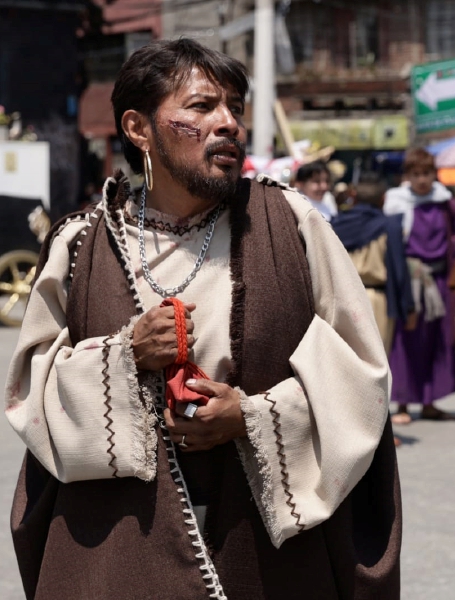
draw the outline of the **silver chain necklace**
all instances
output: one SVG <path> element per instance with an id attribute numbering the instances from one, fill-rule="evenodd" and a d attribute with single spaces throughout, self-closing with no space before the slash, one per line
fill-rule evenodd
<path id="1" fill-rule="evenodd" d="M 162 288 L 153 278 L 147 262 L 145 245 L 144 230 L 145 211 L 146 201 L 146 188 L 144 184 L 142 191 L 138 219 L 139 235 L 138 233 L 140 255 L 144 276 L 147 282 L 153 290 L 163 298 L 174 297 L 183 291 L 195 277 L 202 265 L 211 242 L 216 222 L 221 211 L 222 205 L 220 204 L 210 220 L 203 244 L 194 266 L 191 272 L 183 281 L 180 285 L 173 288 Z"/>

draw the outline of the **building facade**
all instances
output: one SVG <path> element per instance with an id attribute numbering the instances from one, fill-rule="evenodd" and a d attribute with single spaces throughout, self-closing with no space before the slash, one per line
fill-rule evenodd
<path id="1" fill-rule="evenodd" d="M 92 4 L 99 12 L 99 24 L 95 27 L 92 16 L 90 25 L 83 33 L 80 45 L 89 84 L 81 99 L 79 118 L 79 127 L 88 145 L 88 153 L 95 163 L 101 164 L 100 173 L 94 182 L 96 188 L 100 187 L 103 177 L 110 175 L 116 167 L 128 169 L 124 161 L 116 131 L 110 100 L 116 76 L 122 64 L 132 52 L 153 40 L 162 38 L 162 0 L 92 0 Z"/>
<path id="2" fill-rule="evenodd" d="M 315 129 L 314 120 L 329 119 L 382 119 L 376 130 L 364 135 L 368 123 L 360 123 L 357 127 L 358 135 L 342 143 L 353 149 L 361 149 L 371 142 L 371 136 L 388 148 L 406 146 L 412 133 L 404 134 L 404 122 L 411 122 L 411 111 L 409 75 L 413 65 L 455 56 L 455 0 L 373 0 L 363 3 L 353 0 L 293 0 L 275 3 L 277 9 L 283 9 L 295 65 L 294 71 L 285 73 L 278 68 L 277 77 L 277 95 L 282 101 L 288 116 L 292 121 L 311 121 L 309 127 Z M 211 47 L 225 51 L 245 62 L 254 76 L 253 52 L 254 46 L 254 29 L 242 31 L 241 18 L 254 11 L 254 1 L 194 2 L 181 0 L 172 3 L 172 11 L 163 12 L 163 33 L 164 37 L 193 36 Z M 239 23 L 237 36 L 235 26 L 230 29 L 234 34 L 226 40 L 220 34 L 230 22 Z M 274 43 L 279 44 L 279 31 Z M 343 123 L 339 130 L 347 130 Z"/>
<path id="3" fill-rule="evenodd" d="M 276 20 L 275 45 L 277 49 L 276 93 L 282 103 L 296 139 L 306 138 L 323 146 L 332 146 L 344 154 L 341 159 L 349 160 L 363 152 L 385 152 L 402 151 L 413 139 L 410 74 L 413 65 L 455 56 L 455 36 L 451 35 L 455 21 L 455 0 L 373 0 L 363 3 L 353 0 L 282 0 L 275 3 L 277 13 L 285 18 Z M 134 49 L 155 38 L 193 37 L 209 47 L 223 51 L 245 63 L 254 77 L 254 0 L 92 0 L 102 12 L 101 36 L 85 36 L 84 55 L 89 85 L 81 101 L 80 122 L 81 131 L 104 162 L 105 174 L 122 162 L 109 101 L 115 77 L 123 61 Z M 291 62 L 284 66 L 280 49 L 288 41 L 292 50 Z M 246 113 L 247 128 L 252 129 L 252 107 L 248 103 Z M 282 153 L 278 134 L 276 151 Z"/>

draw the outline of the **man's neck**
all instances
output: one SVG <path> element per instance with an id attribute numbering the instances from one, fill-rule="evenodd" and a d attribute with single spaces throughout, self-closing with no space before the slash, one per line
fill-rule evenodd
<path id="1" fill-rule="evenodd" d="M 146 201 L 146 207 L 152 208 L 166 214 L 181 218 L 187 218 L 209 209 L 217 203 L 216 198 L 212 203 L 208 201 L 192 195 L 185 188 L 169 177 L 164 182 L 162 177 L 155 177 L 152 191 L 147 190 Z"/>

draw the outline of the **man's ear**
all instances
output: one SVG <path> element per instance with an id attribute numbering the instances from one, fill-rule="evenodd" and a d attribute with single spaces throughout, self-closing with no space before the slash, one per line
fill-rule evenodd
<path id="1" fill-rule="evenodd" d="M 130 141 L 143 152 L 150 149 L 150 143 L 149 139 L 150 131 L 150 124 L 147 118 L 142 114 L 135 110 L 128 110 L 123 114 L 121 122 L 123 131 Z"/>

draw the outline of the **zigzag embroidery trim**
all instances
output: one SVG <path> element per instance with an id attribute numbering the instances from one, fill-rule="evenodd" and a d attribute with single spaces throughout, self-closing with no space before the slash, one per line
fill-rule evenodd
<path id="1" fill-rule="evenodd" d="M 163 221 L 158 221 L 155 219 L 144 219 L 144 224 L 146 228 L 152 228 L 161 232 L 167 232 L 181 237 L 195 229 L 199 232 L 202 229 L 206 228 L 214 214 L 219 209 L 216 207 L 206 215 L 201 221 L 190 226 L 186 225 L 172 225 Z M 132 216 L 127 213 L 126 218 L 129 221 L 137 225 L 139 220 L 137 215 Z M 220 210 L 220 214 L 225 208 L 224 203 Z"/>
<path id="2" fill-rule="evenodd" d="M 188 490 L 176 456 L 175 446 L 171 439 L 164 420 L 163 411 L 165 406 L 164 393 L 165 385 L 162 377 L 157 376 L 154 387 L 154 391 L 153 395 L 156 399 L 156 412 L 166 447 L 169 463 L 171 470 L 170 472 L 177 487 L 177 491 L 181 497 L 182 508 L 192 545 L 196 550 L 195 555 L 200 564 L 199 568 L 203 574 L 202 578 L 209 593 L 209 597 L 215 600 L 227 600 L 214 565 L 209 555 L 208 551 L 198 527 L 197 522 L 189 496 Z"/>
<path id="3" fill-rule="evenodd" d="M 294 501 L 294 496 L 290 490 L 289 477 L 286 461 L 286 456 L 284 450 L 284 446 L 282 442 L 283 437 L 280 431 L 281 427 L 280 418 L 280 414 L 276 409 L 276 401 L 270 398 L 269 392 L 265 392 L 264 396 L 267 401 L 272 404 L 270 411 L 273 417 L 274 430 L 278 452 L 282 478 L 281 479 L 284 491 L 287 498 L 286 503 L 291 509 L 291 515 L 295 518 L 299 533 L 305 529 L 305 525 L 300 522 L 301 516 L 300 514 L 296 512 L 296 504 Z"/>
<path id="4" fill-rule="evenodd" d="M 108 445 L 107 453 L 111 458 L 108 464 L 113 471 L 112 477 L 118 478 L 118 470 L 116 466 L 116 456 L 113 451 L 115 444 L 114 438 L 115 434 L 114 430 L 112 428 L 113 421 L 109 415 L 112 410 L 110 390 L 111 387 L 109 382 L 110 378 L 108 370 L 109 366 L 108 359 L 110 351 L 110 348 L 108 344 L 109 340 L 113 338 L 113 335 L 110 335 L 104 339 L 103 338 L 102 361 L 105 365 L 104 369 L 102 370 L 103 378 L 103 384 L 105 389 L 103 393 L 105 397 L 104 405 L 106 406 L 106 411 L 103 415 L 107 422 L 105 428 L 109 434 L 107 438 Z"/>

